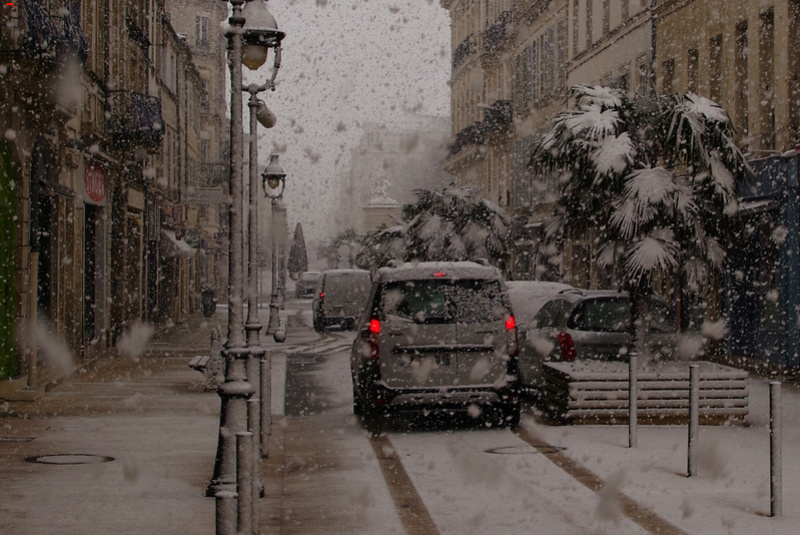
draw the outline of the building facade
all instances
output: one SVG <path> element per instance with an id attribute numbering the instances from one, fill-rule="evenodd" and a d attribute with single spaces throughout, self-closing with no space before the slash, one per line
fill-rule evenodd
<path id="1" fill-rule="evenodd" d="M 363 134 L 359 143 L 351 152 L 351 168 L 340 200 L 342 213 L 346 218 L 342 223 L 342 230 L 350 228 L 361 234 L 374 230 L 379 226 L 399 217 L 401 205 L 415 201 L 414 189 L 439 189 L 451 183 L 453 177 L 441 169 L 440 163 L 443 157 L 449 135 L 449 123 L 445 117 L 415 116 L 404 127 L 390 128 L 373 123 L 365 123 Z M 377 211 L 372 201 L 377 192 L 392 202 L 384 202 Z"/>
<path id="2" fill-rule="evenodd" d="M 67 348 L 75 365 L 93 358 L 112 347 L 127 329 L 139 322 L 178 321 L 197 306 L 194 293 L 198 276 L 193 264 L 185 264 L 180 285 L 181 307 L 167 311 L 163 299 L 165 259 L 171 256 L 169 231 L 184 254 L 192 256 L 199 242 L 179 239 L 206 225 L 186 195 L 201 175 L 202 135 L 200 104 L 208 95 L 190 50 L 170 25 L 162 0 L 110 0 L 106 2 L 26 0 L 0 7 L 0 143 L 0 215 L 4 252 L 0 266 L 4 284 L 0 314 L 0 397 L 34 397 L 43 394 L 41 365 L 48 360 L 47 346 L 54 340 Z M 175 85 L 170 89 L 168 49 L 175 53 Z"/>

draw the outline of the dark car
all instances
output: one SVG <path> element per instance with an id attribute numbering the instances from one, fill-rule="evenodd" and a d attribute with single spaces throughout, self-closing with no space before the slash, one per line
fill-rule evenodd
<path id="1" fill-rule="evenodd" d="M 352 330 L 356 321 L 361 315 L 364 310 L 371 283 L 370 271 L 355 269 L 334 269 L 323 272 L 317 282 L 312 302 L 313 324 L 315 330 L 319 332 L 331 327 L 338 327 L 344 330 Z"/>
<path id="2" fill-rule="evenodd" d="M 295 284 L 295 298 L 308 298 L 313 296 L 318 281 L 322 274 L 320 271 L 305 271 L 300 274 Z"/>

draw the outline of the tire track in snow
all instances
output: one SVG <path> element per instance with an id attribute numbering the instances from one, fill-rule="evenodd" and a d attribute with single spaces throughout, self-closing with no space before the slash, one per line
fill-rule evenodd
<path id="1" fill-rule="evenodd" d="M 515 432 L 518 436 L 579 482 L 595 493 L 599 492 L 606 484 L 602 479 L 575 461 L 557 448 L 549 444 L 542 439 L 533 435 L 521 425 Z M 628 518 L 649 532 L 655 535 L 688 535 L 669 522 L 622 493 L 618 492 L 616 496 L 620 504 L 623 514 Z"/>
<path id="2" fill-rule="evenodd" d="M 419 495 L 388 437 L 382 435 L 370 437 L 370 442 L 380 466 L 398 513 L 408 535 L 441 535 L 424 503 Z"/>

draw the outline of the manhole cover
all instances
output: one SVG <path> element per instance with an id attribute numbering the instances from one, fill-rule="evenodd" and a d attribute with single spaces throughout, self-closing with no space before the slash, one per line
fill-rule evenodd
<path id="1" fill-rule="evenodd" d="M 36 437 L 0 437 L 0 442 L 21 443 L 29 442 L 33 441 Z"/>
<path id="2" fill-rule="evenodd" d="M 52 455 L 45 455 L 25 458 L 25 461 L 35 463 L 58 465 L 72 465 L 87 464 L 102 463 L 114 461 L 114 457 L 88 454 L 54 454 Z"/>
<path id="3" fill-rule="evenodd" d="M 566 449 L 561 447 L 554 447 L 536 448 L 526 445 L 516 445 L 514 446 L 508 446 L 492 448 L 485 450 L 485 453 L 491 454 L 512 455 L 537 454 L 548 454 L 557 453 Z"/>

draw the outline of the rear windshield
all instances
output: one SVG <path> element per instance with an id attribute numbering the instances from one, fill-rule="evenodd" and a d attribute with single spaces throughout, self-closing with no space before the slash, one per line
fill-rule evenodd
<path id="1" fill-rule="evenodd" d="M 612 298 L 608 299 L 589 299 L 582 302 L 577 306 L 568 323 L 569 328 L 583 331 L 602 332 L 628 332 L 630 325 L 630 301 L 625 298 Z M 650 327 L 653 332 L 674 332 L 677 328 L 675 321 L 669 310 L 662 302 L 652 302 L 651 309 Z"/>
<path id="2" fill-rule="evenodd" d="M 386 285 L 383 295 L 384 314 L 398 316 L 419 323 L 429 324 L 436 323 L 470 323 L 491 322 L 504 319 L 507 309 L 504 302 L 501 284 L 495 280 L 473 279 L 456 280 L 442 279 L 391 282 Z"/>
<path id="3" fill-rule="evenodd" d="M 328 274 L 326 278 L 324 290 L 327 300 L 341 299 L 353 302 L 366 300 L 371 286 L 371 280 L 368 273 L 338 273 L 336 274 Z"/>

